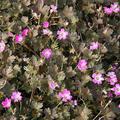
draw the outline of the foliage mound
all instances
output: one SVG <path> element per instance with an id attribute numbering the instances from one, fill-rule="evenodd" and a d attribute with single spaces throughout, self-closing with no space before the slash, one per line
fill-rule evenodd
<path id="1" fill-rule="evenodd" d="M 0 119 L 3 120 L 99 120 L 120 120 L 120 74 L 119 70 L 120 56 L 120 12 L 119 1 L 89 0 L 0 0 L 0 104 Z"/>

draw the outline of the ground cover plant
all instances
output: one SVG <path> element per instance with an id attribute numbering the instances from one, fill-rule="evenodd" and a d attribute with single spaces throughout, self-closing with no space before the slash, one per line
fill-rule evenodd
<path id="1" fill-rule="evenodd" d="M 115 0 L 41 0 L 0 0 L 0 120 L 120 120 L 120 43 L 120 10 L 119 1 Z"/>

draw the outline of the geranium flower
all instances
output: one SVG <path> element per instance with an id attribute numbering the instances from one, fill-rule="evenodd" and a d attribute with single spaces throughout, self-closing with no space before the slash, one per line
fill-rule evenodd
<path id="1" fill-rule="evenodd" d="M 81 59 L 81 61 L 80 59 L 77 65 L 77 67 L 80 71 L 84 71 L 88 68 L 87 65 L 87 61 L 85 59 Z"/>
<path id="2" fill-rule="evenodd" d="M 104 13 L 106 13 L 108 15 L 112 14 L 113 11 L 112 8 L 104 7 Z"/>
<path id="3" fill-rule="evenodd" d="M 57 33 L 58 37 L 56 37 L 60 40 L 64 40 L 67 39 L 68 35 L 68 32 L 64 30 L 66 29 L 63 28 L 57 31 Z"/>
<path id="4" fill-rule="evenodd" d="M 51 31 L 48 29 L 43 29 L 43 33 L 44 35 L 48 35 L 48 36 L 52 35 L 52 31 Z"/>
<path id="5" fill-rule="evenodd" d="M 91 42 L 90 45 L 90 50 L 95 50 L 99 48 L 99 43 L 97 42 Z"/>
<path id="6" fill-rule="evenodd" d="M 71 100 L 72 98 L 70 91 L 66 89 L 62 90 L 62 91 L 58 93 L 58 98 L 62 100 L 63 102 L 67 102 Z"/>
<path id="7" fill-rule="evenodd" d="M 50 8 L 50 13 L 54 13 L 52 12 L 56 13 L 57 11 L 57 6 L 53 5 L 50 6 L 51 10 Z"/>
<path id="8" fill-rule="evenodd" d="M 42 22 L 44 23 L 42 24 L 44 28 L 48 28 L 49 26 L 49 22 L 48 21 L 44 21 L 46 22 Z"/>
<path id="9" fill-rule="evenodd" d="M 115 92 L 114 93 L 116 96 L 120 96 L 120 84 L 116 84 L 111 90 Z"/>
<path id="10" fill-rule="evenodd" d="M 25 38 L 21 35 L 23 34 L 19 34 L 15 36 L 15 43 L 21 43 L 24 39 Z"/>
<path id="11" fill-rule="evenodd" d="M 104 79 L 101 73 L 93 73 L 92 76 L 92 82 L 99 85 L 100 84 L 102 84 L 102 82 Z"/>
<path id="12" fill-rule="evenodd" d="M 109 15 L 113 13 L 113 12 L 116 13 L 120 12 L 120 8 L 118 4 L 119 3 L 114 3 L 113 5 L 112 3 L 110 7 L 104 7 L 104 12 Z"/>
<path id="13" fill-rule="evenodd" d="M 3 108 L 10 108 L 11 106 L 11 99 L 7 98 L 6 97 L 4 101 L 2 101 L 2 104 Z"/>
<path id="14" fill-rule="evenodd" d="M 118 81 L 116 76 L 115 72 L 108 72 L 107 77 L 108 75 L 107 80 L 110 84 L 111 85 L 113 85 Z"/>
<path id="15" fill-rule="evenodd" d="M 52 56 L 52 50 L 49 48 L 44 49 L 41 53 L 41 56 L 47 59 L 50 59 Z"/>
<path id="16" fill-rule="evenodd" d="M 118 108 L 120 108 L 120 104 L 119 103 Z"/>
<path id="17" fill-rule="evenodd" d="M 29 30 L 30 29 L 26 28 L 24 29 L 23 29 L 22 33 L 21 33 L 23 37 L 26 37 L 28 34 Z"/>
<path id="18" fill-rule="evenodd" d="M 6 46 L 4 42 L 4 41 L 1 40 L 0 43 L 0 53 L 1 53 L 5 50 L 5 46 Z"/>
<path id="19" fill-rule="evenodd" d="M 48 83 L 50 89 L 55 90 L 56 87 L 60 87 L 59 86 L 56 81 L 55 83 L 53 80 L 50 80 Z"/>
<path id="20" fill-rule="evenodd" d="M 8 37 L 14 37 L 14 34 L 12 32 L 8 32 Z"/>
<path id="21" fill-rule="evenodd" d="M 110 9 L 111 8 L 113 12 L 117 13 L 120 12 L 120 9 L 118 3 L 111 4 L 111 5 Z"/>
<path id="22" fill-rule="evenodd" d="M 13 102 L 18 102 L 22 100 L 22 97 L 20 92 L 18 91 L 14 91 L 11 96 L 11 99 L 15 101 Z"/>
<path id="23" fill-rule="evenodd" d="M 71 100 L 71 102 L 73 106 L 74 107 L 78 105 L 77 100 Z"/>

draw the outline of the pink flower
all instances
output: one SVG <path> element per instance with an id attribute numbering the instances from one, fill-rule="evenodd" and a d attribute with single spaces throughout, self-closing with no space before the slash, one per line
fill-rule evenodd
<path id="1" fill-rule="evenodd" d="M 115 71 L 116 70 L 118 65 L 116 64 L 118 63 L 114 64 L 111 66 L 113 71 Z"/>
<path id="2" fill-rule="evenodd" d="M 110 8 L 106 7 L 104 7 L 104 12 L 109 15 L 113 13 L 113 12 L 116 13 L 120 12 L 120 9 L 118 3 L 113 3 L 115 4 L 111 4 Z"/>
<path id="3" fill-rule="evenodd" d="M 100 84 L 102 84 L 102 81 L 105 79 L 103 78 L 101 73 L 93 73 L 92 76 L 93 80 L 92 78 L 92 82 L 99 85 Z"/>
<path id="4" fill-rule="evenodd" d="M 44 28 L 48 28 L 49 27 L 49 23 L 50 22 L 47 21 L 43 22 L 43 26 Z"/>
<path id="5" fill-rule="evenodd" d="M 120 108 L 120 104 L 119 103 L 118 108 Z"/>
<path id="6" fill-rule="evenodd" d="M 5 45 L 4 41 L 1 40 L 0 43 L 0 53 L 2 53 L 5 49 Z"/>
<path id="7" fill-rule="evenodd" d="M 112 8 L 104 7 L 104 12 L 109 15 L 112 14 L 113 11 Z"/>
<path id="8" fill-rule="evenodd" d="M 11 106 L 11 99 L 7 98 L 3 101 L 2 102 L 2 106 L 5 108 L 10 108 Z"/>
<path id="9" fill-rule="evenodd" d="M 30 29 L 26 28 L 22 31 L 22 36 L 25 37 L 28 35 L 29 30 Z"/>
<path id="10" fill-rule="evenodd" d="M 53 5 L 50 6 L 51 10 L 50 8 L 50 13 L 54 13 L 52 12 L 56 13 L 57 11 L 57 6 Z"/>
<path id="11" fill-rule="evenodd" d="M 24 39 L 25 38 L 21 35 L 23 34 L 18 34 L 20 35 L 16 35 L 15 38 L 15 43 L 21 43 Z"/>
<path id="12" fill-rule="evenodd" d="M 91 42 L 90 46 L 90 50 L 94 50 L 98 49 L 99 45 L 99 43 L 97 42 Z"/>
<path id="13" fill-rule="evenodd" d="M 14 37 L 14 34 L 12 32 L 8 32 L 8 37 Z"/>
<path id="14" fill-rule="evenodd" d="M 47 59 L 50 59 L 52 56 L 52 50 L 49 48 L 44 49 L 41 53 L 41 56 Z"/>
<path id="15" fill-rule="evenodd" d="M 58 98 L 62 100 L 63 102 L 67 102 L 71 100 L 72 98 L 70 91 L 66 89 L 62 90 L 62 91 L 58 93 Z"/>
<path id="16" fill-rule="evenodd" d="M 15 101 L 13 102 L 18 102 L 22 100 L 22 97 L 20 92 L 16 91 L 14 91 L 11 96 L 11 99 Z"/>
<path id="17" fill-rule="evenodd" d="M 111 98 L 113 97 L 113 94 L 110 90 L 107 94 L 108 97 Z"/>
<path id="18" fill-rule="evenodd" d="M 113 93 L 117 96 L 120 96 L 120 84 L 116 84 L 113 88 L 110 89 L 113 91 L 115 92 Z"/>
<path id="19" fill-rule="evenodd" d="M 78 105 L 77 100 L 71 100 L 71 102 L 73 106 L 73 107 Z"/>
<path id="20" fill-rule="evenodd" d="M 50 89 L 55 90 L 56 87 L 60 87 L 59 86 L 56 81 L 55 83 L 53 80 L 50 80 L 48 83 Z"/>
<path id="21" fill-rule="evenodd" d="M 44 35 L 48 35 L 48 36 L 52 35 L 52 31 L 51 31 L 48 29 L 43 29 L 43 33 Z"/>
<path id="22" fill-rule="evenodd" d="M 115 4 L 111 4 L 111 8 L 113 12 L 118 13 L 120 10 L 118 3 L 113 3 Z"/>
<path id="23" fill-rule="evenodd" d="M 109 85 L 113 85 L 117 82 L 118 82 L 115 72 L 108 72 L 107 77 L 108 75 L 107 81 L 111 84 Z"/>
<path id="24" fill-rule="evenodd" d="M 68 35 L 68 34 L 67 30 L 66 32 L 64 28 L 61 29 L 57 31 L 58 38 L 59 40 L 63 40 L 67 39 Z"/>
<path id="25" fill-rule="evenodd" d="M 85 59 L 81 59 L 81 61 L 80 59 L 77 65 L 77 67 L 80 71 L 84 71 L 87 70 L 88 66 L 87 68 L 87 61 Z"/>

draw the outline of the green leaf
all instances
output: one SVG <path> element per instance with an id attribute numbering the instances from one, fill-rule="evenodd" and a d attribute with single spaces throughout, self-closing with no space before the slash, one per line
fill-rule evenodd
<path id="1" fill-rule="evenodd" d="M 63 81 L 65 78 L 65 74 L 62 70 L 61 72 L 59 72 L 57 77 L 58 81 Z"/>

